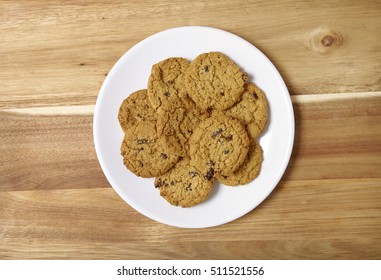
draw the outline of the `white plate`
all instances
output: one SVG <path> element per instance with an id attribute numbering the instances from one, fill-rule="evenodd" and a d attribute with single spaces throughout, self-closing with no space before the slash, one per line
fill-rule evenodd
<path id="1" fill-rule="evenodd" d="M 159 222 L 177 227 L 192 228 L 200 228 L 220 225 L 234 220 L 248 213 L 261 203 L 273 190 L 281 178 L 289 161 L 293 145 L 294 135 L 294 118 L 292 105 L 288 91 L 278 71 L 264 54 L 251 44 L 236 35 L 214 28 L 193 26 L 170 29 L 151 36 L 140 42 L 125 53 L 113 67 L 106 78 L 102 86 L 96 103 L 93 128 L 96 153 L 102 169 L 109 182 L 118 194 L 131 206 L 144 215 Z M 220 51 L 227 55 L 249 74 L 249 79 L 257 84 L 265 93 L 269 103 L 270 113 L 269 124 L 259 141 L 264 153 L 264 160 L 259 177 L 247 185 L 233 188 L 220 184 L 205 202 L 190 208 L 183 208 L 172 206 L 159 195 L 159 191 L 153 187 L 153 178 L 147 179 L 141 178 L 128 171 L 123 164 L 120 149 L 123 134 L 118 122 L 117 115 L 120 104 L 130 93 L 146 87 L 152 65 L 169 57 L 184 57 L 192 61 L 199 54 L 211 51 Z"/>

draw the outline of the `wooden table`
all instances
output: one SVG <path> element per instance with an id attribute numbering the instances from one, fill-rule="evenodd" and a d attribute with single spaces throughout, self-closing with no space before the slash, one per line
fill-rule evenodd
<path id="1" fill-rule="evenodd" d="M 381 5 L 378 1 L 141 1 L 21 1 L 0 1 L 0 259 L 290 259 L 381 259 Z M 124 52 L 147 36 L 168 28 L 185 25 L 200 25 L 216 27 L 235 33 L 257 46 L 272 60 L 283 76 L 291 94 L 295 112 L 296 130 L 294 150 L 288 169 L 274 192 L 258 208 L 237 220 L 221 226 L 204 229 L 181 229 L 167 226 L 151 220 L 134 210 L 117 195 L 106 180 L 98 163 L 93 146 L 92 125 L 94 105 L 102 82 L 113 65 Z"/>

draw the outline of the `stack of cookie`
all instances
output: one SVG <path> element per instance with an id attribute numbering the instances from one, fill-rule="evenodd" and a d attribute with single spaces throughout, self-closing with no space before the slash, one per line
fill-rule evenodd
<path id="1" fill-rule="evenodd" d="M 264 93 L 254 84 L 246 81 L 248 76 L 227 56 L 219 52 L 211 52 L 200 55 L 191 62 L 183 58 L 169 58 L 153 65 L 147 88 L 133 93 L 122 102 L 119 111 L 118 118 L 125 135 L 121 147 L 121 152 L 125 166 L 136 175 L 147 178 L 156 177 L 154 186 L 160 190 L 160 195 L 173 205 L 187 207 L 198 204 L 206 199 L 211 191 L 216 179 L 225 185 L 234 186 L 246 184 L 258 176 L 262 161 L 262 150 L 256 139 L 264 129 L 268 118 L 268 108 Z"/>

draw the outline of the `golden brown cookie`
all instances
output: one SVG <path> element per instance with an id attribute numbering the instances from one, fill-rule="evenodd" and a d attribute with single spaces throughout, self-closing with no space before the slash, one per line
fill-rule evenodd
<path id="1" fill-rule="evenodd" d="M 135 92 L 128 96 L 122 103 L 119 109 L 118 114 L 118 119 L 121 127 L 124 132 L 129 128 L 136 124 L 137 122 L 142 121 L 156 121 L 157 115 L 156 117 L 156 112 L 152 107 L 148 99 L 147 89 L 143 89 Z"/>
<path id="2" fill-rule="evenodd" d="M 173 102 L 168 106 L 163 106 L 158 109 L 157 114 L 157 129 L 159 137 L 163 143 L 170 151 L 181 156 L 186 156 L 189 150 L 188 141 L 193 132 L 200 122 L 208 117 L 208 113 L 202 112 L 190 99 L 187 101 Z"/>
<path id="3" fill-rule="evenodd" d="M 212 189 L 214 179 L 207 180 L 198 170 L 190 165 L 189 158 L 185 158 L 180 161 L 176 166 L 166 173 L 156 178 L 154 185 L 160 190 L 160 195 L 168 201 L 172 205 L 184 207 L 191 207 L 204 201 L 210 193 Z"/>
<path id="4" fill-rule="evenodd" d="M 230 107 L 238 101 L 244 89 L 244 84 L 248 76 L 229 58 L 220 52 L 211 52 L 209 53 L 204 53 L 196 57 L 191 63 L 186 74 L 185 83 L 189 95 L 198 106 L 204 110 L 211 109 L 223 110 Z"/>
<path id="5" fill-rule="evenodd" d="M 179 161 L 179 156 L 171 153 L 162 145 L 158 139 L 155 122 L 145 121 L 147 122 L 139 122 L 127 130 L 121 145 L 121 154 L 123 157 L 123 162 L 128 169 L 138 176 L 147 178 L 162 175 L 175 165 Z"/>
<path id="6" fill-rule="evenodd" d="M 191 164 L 199 169 L 206 178 L 211 178 L 221 174 L 228 174 L 233 172 L 245 161 L 248 151 L 250 142 L 244 126 L 236 119 L 226 116 L 219 112 L 220 113 L 215 113 L 209 118 L 200 123 L 190 138 L 189 142 L 190 148 L 189 152 L 191 160 Z"/>
<path id="7" fill-rule="evenodd" d="M 250 82 L 245 85 L 245 89 L 243 93 L 240 101 L 236 103 L 236 104 L 223 112 L 227 115 L 233 117 L 239 120 L 246 125 L 247 130 L 250 136 L 254 139 L 261 133 L 266 125 L 268 118 L 268 107 L 266 98 L 262 90 L 258 88 L 255 84 Z"/>
<path id="8" fill-rule="evenodd" d="M 154 109 L 157 109 L 162 106 L 166 106 L 170 102 L 185 98 L 187 97 L 187 94 L 184 83 L 185 72 L 186 72 L 190 64 L 188 60 L 184 58 L 173 57 L 164 60 L 154 65 L 153 65 L 147 86 L 148 96 L 151 104 Z"/>
<path id="9" fill-rule="evenodd" d="M 258 175 L 260 171 L 263 159 L 263 155 L 261 147 L 258 142 L 254 141 L 250 147 L 248 154 L 245 160 L 241 166 L 237 170 L 232 173 L 228 175 L 221 174 L 216 177 L 217 180 L 223 184 L 230 186 L 234 186 L 243 185 L 248 183 L 255 179 Z"/>

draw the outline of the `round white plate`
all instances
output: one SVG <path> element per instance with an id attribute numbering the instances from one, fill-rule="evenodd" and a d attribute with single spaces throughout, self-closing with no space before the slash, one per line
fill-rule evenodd
<path id="1" fill-rule="evenodd" d="M 125 53 L 113 67 L 107 76 L 101 88 L 95 107 L 93 128 L 95 147 L 98 159 L 102 169 L 109 182 L 122 199 L 139 212 L 152 219 L 162 223 L 178 227 L 191 228 L 200 228 L 220 225 L 234 220 L 248 213 L 261 203 L 273 190 L 281 178 L 288 164 L 294 142 L 294 118 L 292 105 L 288 91 L 278 71 L 264 54 L 251 44 L 238 36 L 215 28 L 192 26 L 175 28 L 163 31 L 149 37 L 137 44 Z M 119 107 L 122 102 L 128 95 L 137 90 L 146 88 L 152 65 L 164 59 L 171 57 L 184 57 L 190 60 L 194 59 L 198 54 L 211 51 L 219 51 L 225 53 L 249 75 L 249 79 L 257 84 L 265 93 L 269 103 L 270 115 L 267 128 L 259 140 L 263 150 L 264 159 L 260 174 L 257 179 L 244 186 L 236 187 L 230 187 L 220 184 L 214 188 L 213 192 L 205 202 L 190 208 L 184 208 L 172 206 L 160 196 L 159 191 L 153 187 L 154 178 L 145 179 L 136 176 L 124 167 L 120 153 L 120 145 L 123 138 L 123 133 L 119 125 L 117 116 Z"/>

